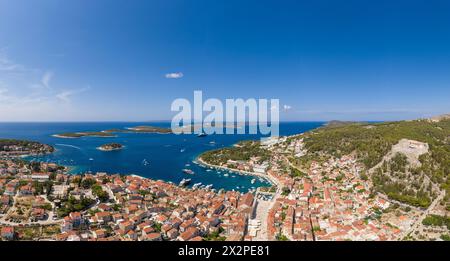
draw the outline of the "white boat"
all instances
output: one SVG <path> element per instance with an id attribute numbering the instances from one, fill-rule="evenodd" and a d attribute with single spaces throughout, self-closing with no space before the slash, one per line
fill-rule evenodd
<path id="1" fill-rule="evenodd" d="M 252 179 L 251 182 L 251 184 L 254 184 L 256 181 L 256 179 Z"/>
<path id="2" fill-rule="evenodd" d="M 183 149 L 180 150 L 181 153 L 185 151 L 184 147 Z"/>
<path id="3" fill-rule="evenodd" d="M 227 177 L 230 175 L 226 173 L 225 172 L 224 176 Z"/>
<path id="4" fill-rule="evenodd" d="M 194 171 L 193 171 L 189 169 L 183 169 L 182 171 L 187 174 L 193 175 L 194 173 L 195 175 Z"/>
<path id="5" fill-rule="evenodd" d="M 192 189 L 196 189 L 203 183 L 195 183 L 192 187 Z"/>
<path id="6" fill-rule="evenodd" d="M 180 183 L 178 183 L 180 184 L 178 185 L 183 187 L 187 185 L 191 182 L 191 179 L 182 179 Z"/>

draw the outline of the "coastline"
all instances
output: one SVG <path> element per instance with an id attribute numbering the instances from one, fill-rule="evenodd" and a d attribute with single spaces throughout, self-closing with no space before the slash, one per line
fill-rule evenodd
<path id="1" fill-rule="evenodd" d="M 208 167 L 218 169 L 235 172 L 237 174 L 246 176 L 246 175 L 258 177 L 263 179 L 267 181 L 272 185 L 276 187 L 279 187 L 280 185 L 278 181 L 272 177 L 271 176 L 258 173 L 254 172 L 238 170 L 239 169 L 234 169 L 222 166 L 215 165 L 207 163 L 200 157 L 197 157 L 193 162 L 203 167 Z"/>
<path id="2" fill-rule="evenodd" d="M 75 139 L 78 137 L 73 137 L 63 136 L 56 134 L 54 134 L 50 136 L 57 138 L 71 139 Z"/>
<path id="3" fill-rule="evenodd" d="M 133 133 L 140 134 L 138 133 L 147 134 L 173 134 L 173 132 L 171 131 L 167 132 L 155 131 L 139 131 L 134 128 L 136 127 L 125 127 L 126 132 L 125 130 L 123 133 Z"/>
<path id="4" fill-rule="evenodd" d="M 57 134 L 52 134 L 54 135 L 50 135 L 53 137 L 67 139 L 76 139 L 85 137 L 102 138 L 112 138 L 119 137 L 116 135 L 105 136 L 97 135 L 84 135 L 77 137 L 65 136 Z"/>

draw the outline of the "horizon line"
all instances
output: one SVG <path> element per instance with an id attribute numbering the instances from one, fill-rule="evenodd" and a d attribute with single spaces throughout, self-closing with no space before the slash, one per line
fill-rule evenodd
<path id="1" fill-rule="evenodd" d="M 30 121 L 26 120 L 22 121 L 0 121 L 0 125 L 2 123 L 143 123 L 147 122 L 152 123 L 162 123 L 171 122 L 171 120 L 141 120 L 143 121 L 135 120 L 89 120 L 57 121 L 59 120 L 51 121 Z M 391 120 L 340 120 L 334 119 L 332 120 L 281 120 L 278 122 L 283 123 L 308 122 L 315 122 L 319 123 L 335 121 L 346 122 L 386 122 L 405 121 L 409 119 Z M 225 123 L 257 123 L 255 122 L 250 122 L 244 121 L 246 122 L 238 121 L 240 122 L 222 122 Z M 190 124 L 198 124 L 201 122 L 194 122 Z M 422 118 L 418 118 L 413 120 L 418 120 Z M 266 123 L 268 122 L 263 122 Z"/>

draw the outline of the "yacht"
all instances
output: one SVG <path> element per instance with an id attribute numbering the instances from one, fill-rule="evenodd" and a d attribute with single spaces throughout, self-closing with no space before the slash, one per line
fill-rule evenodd
<path id="1" fill-rule="evenodd" d="M 183 169 L 182 171 L 187 174 L 193 175 L 194 173 L 195 172 L 189 169 Z"/>
<path id="2" fill-rule="evenodd" d="M 179 186 L 183 187 L 187 185 L 191 182 L 191 179 L 182 179 L 180 183 L 179 182 Z"/>
<path id="3" fill-rule="evenodd" d="M 192 187 L 192 189 L 196 189 L 200 187 L 202 184 L 203 183 L 195 183 Z"/>

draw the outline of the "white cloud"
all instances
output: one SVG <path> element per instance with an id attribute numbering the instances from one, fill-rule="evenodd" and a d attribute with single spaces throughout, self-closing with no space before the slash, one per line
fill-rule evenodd
<path id="1" fill-rule="evenodd" d="M 86 91 L 90 89 L 90 87 L 86 87 L 84 88 L 68 90 L 63 91 L 57 94 L 56 93 L 56 98 L 57 98 L 61 101 L 68 103 L 71 101 L 71 97 L 75 95 Z"/>
<path id="2" fill-rule="evenodd" d="M 54 73 L 51 71 L 46 71 L 43 76 L 41 82 L 44 87 L 49 88 L 50 88 L 50 85 L 49 84 L 51 80 L 53 77 Z"/>
<path id="3" fill-rule="evenodd" d="M 0 87 L 0 102 L 5 102 L 9 101 L 10 98 L 8 94 L 8 89 L 2 87 L 1 89 Z"/>
<path id="4" fill-rule="evenodd" d="M 286 111 L 290 110 L 291 108 L 292 110 L 292 106 L 288 105 L 284 104 L 286 105 L 283 105 L 283 109 Z"/>
<path id="5" fill-rule="evenodd" d="M 25 71 L 25 69 L 23 65 L 16 63 L 15 63 L 7 58 L 5 55 L 0 53 L 0 72 L 13 73 L 19 73 Z"/>
<path id="6" fill-rule="evenodd" d="M 183 77 L 184 76 L 182 72 L 175 72 L 173 73 L 169 73 L 165 75 L 165 78 L 172 79 L 178 79 Z"/>
<path id="7" fill-rule="evenodd" d="M 46 120 L 63 120 L 72 115 L 76 115 L 81 119 L 87 116 L 82 108 L 75 106 L 71 102 L 74 96 L 88 90 L 89 87 L 83 88 L 63 89 L 53 85 L 52 81 L 55 75 L 51 70 L 32 69 L 14 62 L 6 55 L 5 48 L 0 48 L 0 121 L 23 121 Z M 20 77 L 15 76 L 20 73 Z"/>

